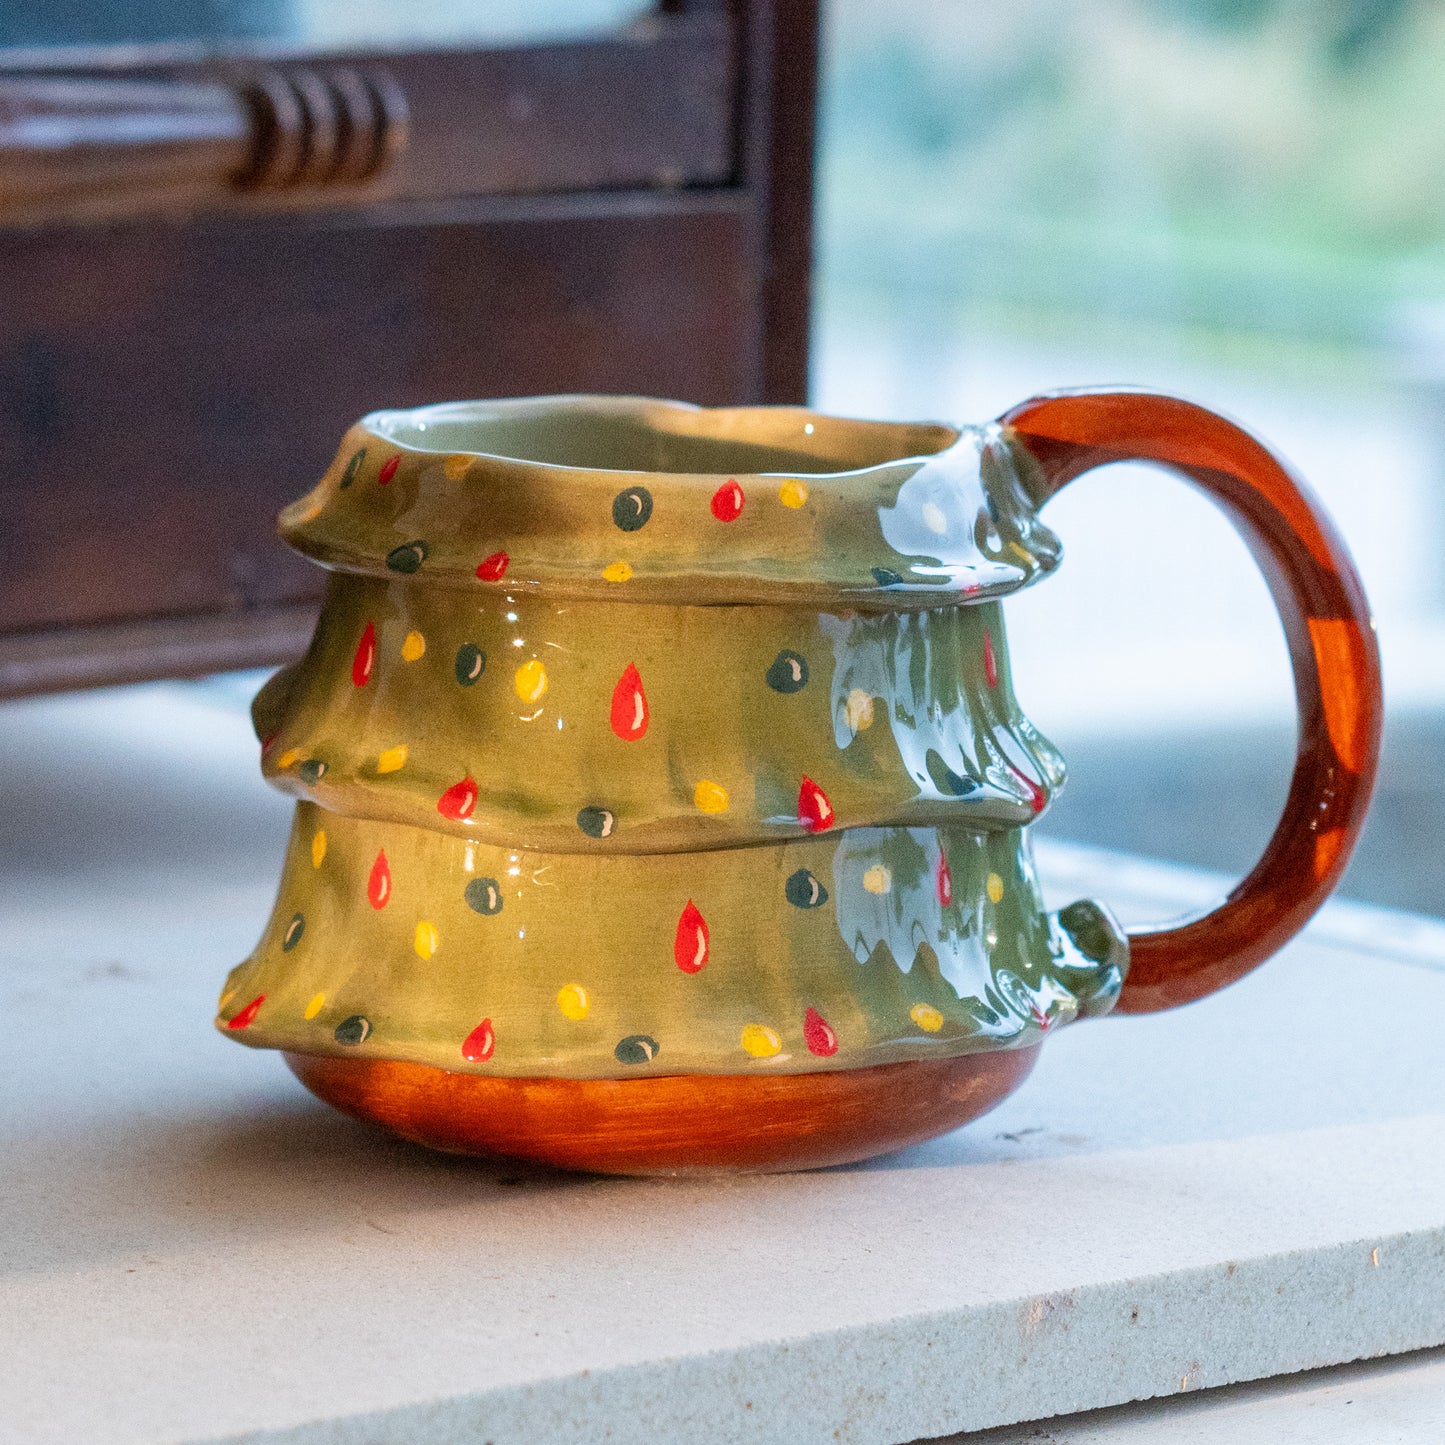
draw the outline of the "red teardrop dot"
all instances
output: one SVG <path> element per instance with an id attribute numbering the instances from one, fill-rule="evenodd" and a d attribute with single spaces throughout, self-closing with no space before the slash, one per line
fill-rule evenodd
<path id="1" fill-rule="evenodd" d="M 237 1031 L 242 1030 L 250 1026 L 256 1017 L 266 998 L 266 994 L 260 994 L 231 1018 L 227 1024 L 228 1030 Z"/>
<path id="2" fill-rule="evenodd" d="M 280 729 L 272 733 L 262 741 L 261 748 L 261 756 L 263 759 L 268 757 L 274 747 L 276 742 L 280 735 Z"/>
<path id="3" fill-rule="evenodd" d="M 474 808 L 477 798 L 477 786 L 475 780 L 469 775 L 445 790 L 436 804 L 437 811 L 446 818 L 459 821 L 469 818 Z"/>
<path id="4" fill-rule="evenodd" d="M 504 551 L 498 551 L 484 559 L 476 568 L 476 574 L 482 581 L 497 581 L 502 579 L 506 573 L 510 562 L 508 553 Z"/>
<path id="5" fill-rule="evenodd" d="M 613 691 L 610 713 L 611 729 L 623 741 L 639 740 L 647 733 L 650 716 L 640 676 L 634 664 L 629 662 Z"/>
<path id="6" fill-rule="evenodd" d="M 736 520 L 743 510 L 745 502 L 745 494 L 736 479 L 730 478 L 719 487 L 711 499 L 711 510 L 714 517 L 721 522 L 730 522 Z"/>
<path id="7" fill-rule="evenodd" d="M 983 635 L 983 651 L 985 674 L 989 688 L 994 688 L 998 686 L 999 678 L 996 658 L 990 631 L 986 626 Z"/>
<path id="8" fill-rule="evenodd" d="M 952 877 L 946 856 L 940 855 L 935 880 L 938 900 L 941 906 L 946 908 L 952 904 L 954 894 Z"/>
<path id="9" fill-rule="evenodd" d="M 379 850 L 370 872 L 367 887 L 367 897 L 372 907 L 379 910 L 385 906 L 391 896 L 392 886 L 391 872 L 384 850 Z"/>
<path id="10" fill-rule="evenodd" d="M 400 464 L 401 458 L 400 454 L 394 454 L 382 464 L 378 474 L 378 482 L 382 485 L 389 484 L 395 476 Z"/>
<path id="11" fill-rule="evenodd" d="M 678 920 L 674 943 L 674 957 L 677 967 L 685 973 L 696 975 L 709 960 L 710 936 L 706 921 L 690 898 Z"/>
<path id="12" fill-rule="evenodd" d="M 834 823 L 835 815 L 831 803 L 821 788 L 809 778 L 805 776 L 802 780 L 798 797 L 797 814 L 800 826 L 809 832 L 826 830 Z"/>
<path id="13" fill-rule="evenodd" d="M 362 687 L 368 682 L 372 674 L 376 650 L 376 634 L 374 624 L 368 621 L 363 631 L 354 655 L 351 674 L 353 683 L 356 687 Z"/>
<path id="14" fill-rule="evenodd" d="M 484 1062 L 492 1057 L 495 1046 L 495 1035 L 490 1018 L 485 1018 L 468 1035 L 462 1044 L 461 1051 L 464 1058 L 470 1062 Z"/>
<path id="15" fill-rule="evenodd" d="M 804 1028 L 804 1037 L 807 1048 L 812 1054 L 822 1057 L 829 1057 L 837 1053 L 839 1045 L 837 1035 L 829 1023 L 814 1009 L 810 1007 L 805 1011 Z"/>

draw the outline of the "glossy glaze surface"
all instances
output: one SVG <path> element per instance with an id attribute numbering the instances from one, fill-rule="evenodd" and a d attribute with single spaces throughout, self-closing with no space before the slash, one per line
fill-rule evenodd
<path id="1" fill-rule="evenodd" d="M 253 709 L 269 782 L 334 812 L 434 829 L 453 837 L 559 852 L 624 854 L 706 849 L 803 837 L 820 821 L 799 808 L 805 778 L 831 811 L 823 828 L 887 824 L 1018 828 L 1039 815 L 1064 779 L 1063 760 L 1022 714 L 1013 693 L 1002 616 L 996 603 L 909 613 L 833 615 L 775 606 L 606 606 L 475 586 L 463 597 L 453 589 L 334 573 L 309 655 L 268 683 Z M 469 806 L 442 806 L 442 798 L 467 779 L 475 787 Z M 606 828 L 583 824 L 605 812 Z"/>
<path id="2" fill-rule="evenodd" d="M 228 979 L 218 1023 L 251 1045 L 518 1078 L 827 1072 L 1031 1045 L 1046 1029 L 1112 1005 L 1128 962 L 1122 935 L 1102 907 L 1077 904 L 1066 927 L 1043 911 L 1023 832 L 1064 780 L 1062 761 L 1017 707 L 997 596 L 1053 565 L 1058 544 L 1037 522 L 998 432 L 841 421 L 794 409 L 704 410 L 648 400 L 568 398 L 379 414 L 352 431 L 319 488 L 282 517 L 287 538 L 335 568 L 311 650 L 265 687 L 254 708 L 267 778 L 302 798 L 275 915 L 256 953 Z M 819 613 L 815 596 L 867 606 Z"/>
<path id="3" fill-rule="evenodd" d="M 1222 417 L 1180 399 L 1143 392 L 1088 391 L 1035 398 L 1002 418 L 1009 436 L 1017 442 L 1026 488 L 1040 506 L 1064 486 L 1093 468 L 1131 457 L 1155 461 L 1180 474 L 1218 504 L 1249 546 L 1269 585 L 1289 646 L 1299 717 L 1297 757 L 1283 814 L 1259 863 L 1217 908 L 1184 923 L 1131 931 L 1131 975 L 1120 1002 L 1122 1012 L 1149 1012 L 1189 1002 L 1237 980 L 1277 951 L 1307 923 L 1342 877 L 1364 821 L 1377 770 L 1383 719 L 1383 692 L 1374 624 L 1358 573 L 1333 523 L 1308 487 L 1255 438 Z"/>
<path id="4" fill-rule="evenodd" d="M 450 1072 L 394 1061 L 287 1054 L 289 1067 L 320 1098 L 349 1114 L 385 1126 L 409 1140 L 449 1152 L 513 1157 L 559 1167 L 622 1174 L 680 1174 L 734 1170 L 764 1171 L 823 1167 L 874 1157 L 949 1131 L 988 1112 L 1024 1080 L 1038 1057 L 1036 1047 L 812 1075 L 674 1076 L 635 1080 L 508 1079 Z"/>
<path id="5" fill-rule="evenodd" d="M 1020 829 L 858 828 L 773 845 L 633 856 L 544 853 L 471 842 L 424 828 L 331 815 L 310 803 L 299 806 L 276 909 L 257 952 L 228 979 L 220 1016 L 239 1042 L 311 1053 L 403 1060 L 454 1071 L 517 1077 L 619 1078 L 673 1074 L 749 1074 L 821 1072 L 1035 1044 L 1047 1032 L 1084 1014 L 1106 1012 L 1117 996 L 1127 955 L 1121 935 L 1103 911 L 1079 904 L 1063 926 L 1043 909 Z"/>
<path id="6" fill-rule="evenodd" d="M 549 398 L 375 414 L 352 430 L 318 489 L 282 514 L 283 535 L 335 572 L 308 657 L 267 684 L 254 707 L 267 778 L 301 798 L 275 913 L 258 949 L 228 980 L 216 1024 L 237 1041 L 281 1049 L 320 1096 L 438 1147 L 488 1150 L 594 1168 L 786 1167 L 863 1156 L 975 1116 L 1022 1076 L 1043 1033 L 1081 1015 L 1180 1003 L 1240 976 L 1304 924 L 1342 870 L 1363 814 L 1379 743 L 1379 678 L 1367 608 L 1346 554 L 1306 491 L 1247 434 L 1198 407 L 1136 392 L 1037 398 L 990 427 L 967 429 L 844 421 L 793 408 L 717 410 L 627 398 Z M 1163 461 L 1209 492 L 1243 531 L 1268 574 L 1291 644 L 1302 716 L 1300 763 L 1282 827 L 1257 871 L 1208 918 L 1131 937 L 1092 901 L 1046 915 L 1032 873 L 1025 831 L 1063 781 L 1063 763 L 1017 707 L 998 598 L 1052 570 L 1060 548 L 1035 511 L 1075 475 L 1124 456 Z M 859 1121 L 889 1106 L 898 1125 Z"/>
<path id="7" fill-rule="evenodd" d="M 281 533 L 292 546 L 330 567 L 382 577 L 402 575 L 475 593 L 478 582 L 568 600 L 710 604 L 731 602 L 892 612 L 1007 594 L 1053 569 L 1062 550 L 1022 489 L 1013 454 L 997 427 L 963 428 L 853 421 L 789 407 L 708 409 L 638 398 L 564 397 L 462 404 L 374 414 L 352 429 L 317 489 L 281 513 Z"/>

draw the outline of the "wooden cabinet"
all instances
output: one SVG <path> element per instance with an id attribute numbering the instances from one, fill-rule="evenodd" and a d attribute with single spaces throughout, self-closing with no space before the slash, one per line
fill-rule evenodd
<path id="1" fill-rule="evenodd" d="M 446 399 L 566 391 L 650 392 L 708 403 L 803 400 L 806 381 L 815 16 L 812 0 L 670 5 L 602 38 L 510 48 L 320 54 L 188 53 L 185 48 L 0 51 L 0 696 L 283 660 L 303 645 L 320 576 L 274 540 L 273 514 L 319 475 L 347 423 L 366 410 Z"/>

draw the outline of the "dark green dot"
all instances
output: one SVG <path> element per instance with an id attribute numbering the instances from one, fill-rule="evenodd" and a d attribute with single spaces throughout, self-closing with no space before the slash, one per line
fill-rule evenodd
<path id="1" fill-rule="evenodd" d="M 615 816 L 609 809 L 593 806 L 582 808 L 577 815 L 578 826 L 587 836 L 600 839 L 610 837 L 615 830 L 616 821 Z"/>
<path id="2" fill-rule="evenodd" d="M 901 575 L 892 570 L 880 567 L 872 567 L 872 575 L 879 586 L 886 587 L 899 586 L 904 582 Z"/>
<path id="3" fill-rule="evenodd" d="M 1097 905 L 1088 900 L 1079 900 L 1059 910 L 1058 921 L 1085 957 L 1096 963 L 1105 961 L 1112 951 L 1116 940 L 1116 934 L 1108 919 Z"/>
<path id="4" fill-rule="evenodd" d="M 804 868 L 798 870 L 788 877 L 785 884 L 785 895 L 788 902 L 797 908 L 810 909 L 823 905 L 829 897 L 828 891 L 810 870 Z"/>
<path id="5" fill-rule="evenodd" d="M 428 556 L 429 548 L 424 540 L 416 540 L 401 545 L 391 550 L 386 557 L 386 566 L 392 571 L 408 575 L 416 573 Z"/>
<path id="6" fill-rule="evenodd" d="M 366 449 L 362 448 L 353 453 L 347 464 L 340 482 L 341 489 L 349 487 L 354 480 L 366 456 Z"/>
<path id="7" fill-rule="evenodd" d="M 799 692 L 807 685 L 809 674 L 807 660 L 800 654 L 790 650 L 781 650 L 766 672 L 766 681 L 770 688 L 782 694 L 793 694 Z"/>
<path id="8" fill-rule="evenodd" d="M 487 655 L 484 650 L 471 643 L 466 643 L 459 648 L 455 658 L 454 669 L 457 682 L 464 687 L 470 686 L 478 680 L 484 672 L 487 664 Z"/>
<path id="9" fill-rule="evenodd" d="M 623 1038 L 616 1046 L 614 1052 L 616 1059 L 624 1065 L 632 1065 L 648 1063 L 656 1058 L 660 1050 L 656 1040 L 647 1035 L 638 1034 Z"/>
<path id="10" fill-rule="evenodd" d="M 304 782 L 314 786 L 323 777 L 327 770 L 327 765 L 325 761 L 310 757 L 299 764 L 298 773 Z"/>
<path id="11" fill-rule="evenodd" d="M 464 891 L 464 897 L 467 904 L 476 913 L 489 916 L 499 913 L 503 906 L 503 899 L 497 880 L 489 877 L 480 877 L 469 880 Z"/>
<path id="12" fill-rule="evenodd" d="M 364 1015 L 351 1015 L 336 1026 L 333 1036 L 338 1043 L 348 1046 L 355 1046 L 364 1043 L 372 1032 L 372 1024 Z"/>
<path id="13" fill-rule="evenodd" d="M 929 748 L 925 756 L 925 765 L 929 776 L 940 793 L 952 797 L 962 797 L 976 790 L 980 785 L 975 779 L 961 775 L 950 768 L 936 750 Z"/>
<path id="14" fill-rule="evenodd" d="M 298 912 L 291 919 L 283 938 L 282 945 L 283 952 L 290 952 L 300 943 L 305 930 L 305 920 L 302 913 Z"/>
<path id="15" fill-rule="evenodd" d="M 653 498 L 646 487 L 636 486 L 617 493 L 612 505 L 613 520 L 617 527 L 625 532 L 639 531 L 648 521 L 653 511 Z"/>

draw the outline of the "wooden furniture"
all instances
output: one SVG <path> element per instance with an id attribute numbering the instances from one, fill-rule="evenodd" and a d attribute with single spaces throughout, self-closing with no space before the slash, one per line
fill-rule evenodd
<path id="1" fill-rule="evenodd" d="M 204 53 L 200 48 L 0 51 L 0 696 L 282 661 L 305 644 L 319 578 L 274 540 L 274 512 L 314 481 L 344 425 L 368 409 L 452 398 L 571 391 L 649 392 L 708 403 L 803 400 L 806 378 L 816 0 L 671 3 L 603 39 L 499 49 L 337 54 Z"/>

